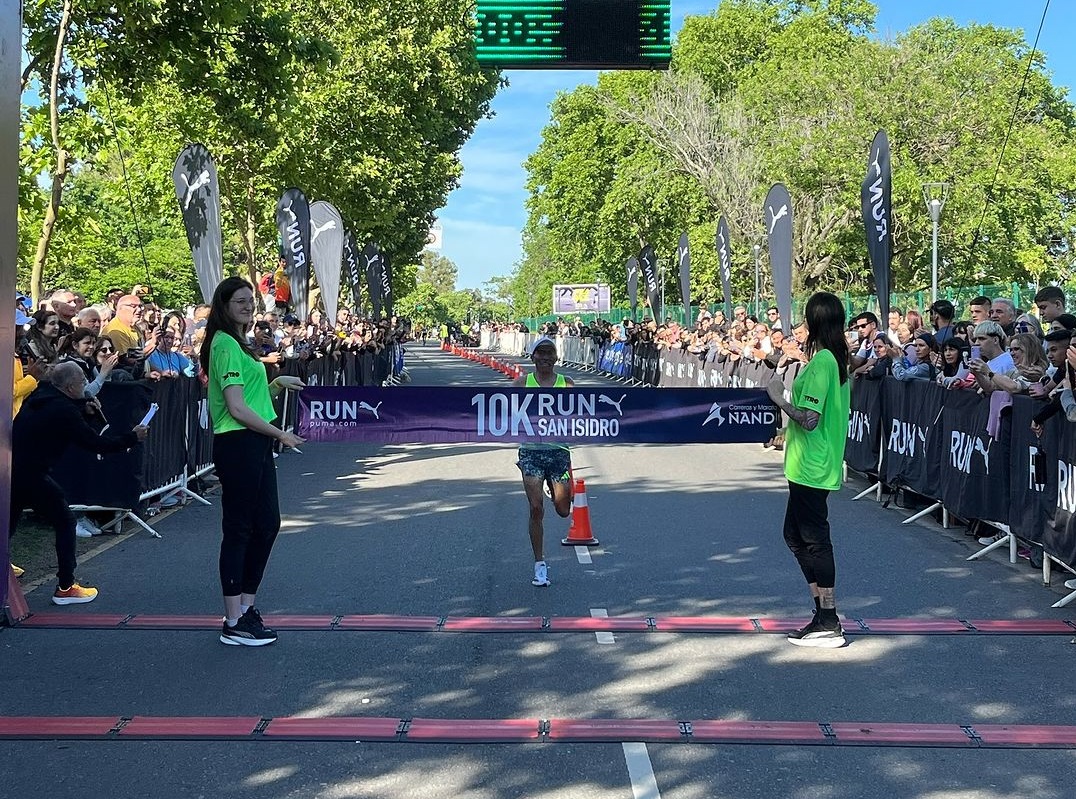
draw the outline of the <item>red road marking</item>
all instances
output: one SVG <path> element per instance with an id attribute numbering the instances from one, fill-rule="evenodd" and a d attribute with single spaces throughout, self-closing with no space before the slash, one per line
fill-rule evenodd
<path id="1" fill-rule="evenodd" d="M 401 719 L 389 718 L 370 718 L 339 717 L 335 718 L 288 718 L 272 719 L 263 732 L 264 738 L 293 739 L 390 741 L 397 740 L 401 723 Z"/>
<path id="2" fill-rule="evenodd" d="M 328 631 L 333 630 L 362 631 L 506 633 L 579 632 L 646 632 L 651 630 L 667 632 L 732 634 L 741 633 L 784 634 L 803 625 L 807 619 L 711 617 L 550 617 L 455 617 L 373 614 L 336 617 L 329 615 L 280 614 L 265 616 L 266 625 L 282 630 Z M 846 619 L 844 633 L 852 635 L 876 634 L 887 635 L 1076 635 L 1076 623 L 1066 620 L 1044 619 L 1007 619 L 985 620 L 930 619 Z M 215 630 L 222 624 L 220 615 L 87 614 L 76 612 L 37 612 L 13 627 L 33 629 L 129 629 Z"/>
<path id="3" fill-rule="evenodd" d="M 1048 725 L 970 725 L 950 724 L 696 720 L 688 722 L 654 719 L 417 719 L 344 717 L 318 718 L 207 717 L 82 717 L 0 716 L 0 738 L 11 740 L 155 739 L 162 740 L 291 740 L 411 742 L 418 743 L 522 743 L 542 741 L 575 742 L 685 742 L 707 744 L 878 746 L 941 748 L 1013 748 L 1076 749 L 1076 726 Z"/>
<path id="4" fill-rule="evenodd" d="M 491 720 L 463 720 L 459 719 L 445 720 L 421 719 L 412 719 L 406 733 L 406 740 L 426 742 L 441 742 L 445 741 L 466 742 L 515 742 L 536 741 L 540 738 L 539 719 Z"/>
<path id="5" fill-rule="evenodd" d="M 205 739 L 232 738 L 249 738 L 261 721 L 259 717 L 133 717 L 119 732 L 120 737 L 157 738 L 175 739 L 180 738 Z"/>

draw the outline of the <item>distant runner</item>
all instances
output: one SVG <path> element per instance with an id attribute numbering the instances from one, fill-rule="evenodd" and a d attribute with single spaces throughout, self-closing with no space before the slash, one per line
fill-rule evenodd
<path id="1" fill-rule="evenodd" d="M 530 443 L 521 445 L 517 464 L 522 472 L 523 483 L 529 506 L 529 534 L 535 561 L 532 585 L 542 587 L 550 586 L 548 568 L 544 556 L 544 505 L 543 486 L 547 485 L 557 514 L 563 518 L 568 518 L 572 507 L 572 495 L 570 477 L 570 451 L 567 445 L 550 443 Z M 563 388 L 575 386 L 571 379 L 553 371 L 558 357 L 555 342 L 547 337 L 539 337 L 532 346 L 529 354 L 536 370 L 515 380 L 512 386 L 523 388 Z"/>

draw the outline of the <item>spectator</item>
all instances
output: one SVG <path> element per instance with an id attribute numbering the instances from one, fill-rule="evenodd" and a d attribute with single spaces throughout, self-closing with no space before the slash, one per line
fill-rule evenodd
<path id="1" fill-rule="evenodd" d="M 850 348 L 849 365 L 853 370 L 864 364 L 869 358 L 872 352 L 873 342 L 879 327 L 879 320 L 873 312 L 864 312 L 854 318 L 849 328 L 857 333 L 857 343 Z"/>
<path id="2" fill-rule="evenodd" d="M 47 364 L 52 363 L 56 360 L 59 331 L 59 318 L 53 310 L 40 309 L 31 316 L 32 322 L 24 335 L 21 352 L 24 356 L 42 361 Z"/>
<path id="3" fill-rule="evenodd" d="M 1063 313 L 1054 318 L 1049 325 L 1049 331 L 1066 330 L 1071 331 L 1076 330 L 1076 316 L 1067 313 Z"/>
<path id="4" fill-rule="evenodd" d="M 1045 336 L 1046 358 L 1048 366 L 1043 376 L 1040 380 L 1029 387 L 1029 395 L 1036 398 L 1046 398 L 1059 387 L 1065 376 L 1065 368 L 1066 353 L 1071 341 L 1071 331 L 1063 329 L 1053 330 Z"/>
<path id="5" fill-rule="evenodd" d="M 924 329 L 922 317 L 918 310 L 911 309 L 906 312 L 905 322 L 907 325 L 913 340 L 920 331 Z"/>
<path id="6" fill-rule="evenodd" d="M 946 388 L 957 388 L 968 387 L 970 373 L 966 362 L 970 360 L 970 346 L 962 337 L 954 336 L 944 343 L 942 347 L 942 362 L 937 378 L 939 384 Z"/>
<path id="7" fill-rule="evenodd" d="M 992 301 L 988 298 L 984 296 L 978 296 L 970 301 L 969 306 L 969 314 L 973 323 L 977 325 L 982 322 L 990 320 L 991 316 Z"/>
<path id="8" fill-rule="evenodd" d="M 143 302 L 137 295 L 130 294 L 122 297 L 116 307 L 116 316 L 102 328 L 102 333 L 111 339 L 121 360 L 121 366 L 130 372 L 134 376 L 141 376 L 144 368 L 144 360 L 156 349 L 160 333 L 155 328 L 151 337 L 144 337 L 140 327 L 143 310 Z"/>
<path id="9" fill-rule="evenodd" d="M 285 313 L 289 306 L 291 298 L 290 285 L 290 280 L 287 273 L 287 261 L 283 255 L 278 260 L 278 265 L 273 275 L 275 306 L 278 312 Z"/>
<path id="10" fill-rule="evenodd" d="M 49 306 L 58 316 L 58 324 L 59 336 L 67 336 L 74 330 L 74 319 L 78 312 L 75 303 L 76 299 L 73 291 L 62 289 L 53 292 L 50 297 Z"/>
<path id="11" fill-rule="evenodd" d="M 1012 335 L 1015 331 L 1015 326 L 1018 312 L 1012 300 L 1005 298 L 995 298 L 992 302 L 990 312 L 990 319 L 1001 326 L 1006 336 Z"/>
<path id="12" fill-rule="evenodd" d="M 145 369 L 147 373 L 156 373 L 159 377 L 172 378 L 183 376 L 193 377 L 197 374 L 197 369 L 193 361 L 182 350 L 182 337 L 177 338 L 175 328 L 166 328 L 160 332 L 160 344 L 149 356 L 146 360 Z"/>
<path id="13" fill-rule="evenodd" d="M 988 394 L 997 389 L 994 383 L 996 375 L 1000 374 L 1010 378 L 1017 370 L 1011 355 L 1006 351 L 1007 338 L 1001 325 L 994 321 L 986 321 L 977 325 L 972 336 L 972 346 L 980 348 L 979 358 L 972 358 L 969 367 L 981 392 Z"/>
<path id="14" fill-rule="evenodd" d="M 27 369 L 23 369 L 23 360 L 19 357 L 14 357 L 13 414 L 13 418 L 17 415 L 23 402 L 38 386 L 45 378 L 47 371 L 47 363 L 41 360 L 27 358 Z M 32 318 L 24 313 L 21 307 L 17 306 L 15 312 L 16 334 L 17 338 L 25 332 L 27 326 L 32 324 Z"/>
<path id="15" fill-rule="evenodd" d="M 91 357 L 96 367 L 94 382 L 128 382 L 134 379 L 127 371 L 115 368 L 119 360 L 119 355 L 116 351 L 113 341 L 107 336 L 102 336 L 97 338 Z"/>
<path id="16" fill-rule="evenodd" d="M 854 370 L 855 376 L 873 380 L 881 379 L 891 372 L 892 360 L 889 353 L 888 340 L 887 334 L 877 334 L 872 344 L 872 350 L 871 357 L 863 364 Z"/>
<path id="17" fill-rule="evenodd" d="M 1065 312 L 1065 295 L 1062 289 L 1056 286 L 1048 286 L 1040 289 L 1034 297 L 1034 302 L 1039 312 L 1039 317 L 1044 324 L 1048 325 Z"/>
<path id="18" fill-rule="evenodd" d="M 927 311 L 931 324 L 935 331 L 933 335 L 939 347 L 943 345 L 954 335 L 953 320 L 955 313 L 955 308 L 950 301 L 942 299 L 934 302 Z"/>
<path id="19" fill-rule="evenodd" d="M 994 378 L 994 386 L 998 389 L 1014 394 L 1028 393 L 1031 386 L 1039 382 L 1045 374 L 1048 365 L 1041 344 L 1036 336 L 1030 333 L 1018 333 L 1008 341 L 1008 351 L 1015 363 L 1015 371 L 1012 375 L 996 374 Z"/>
<path id="20" fill-rule="evenodd" d="M 767 317 L 767 324 L 771 330 L 783 330 L 783 322 L 779 316 L 779 310 L 776 306 L 772 306 L 767 309 L 766 315 Z"/>
<path id="21" fill-rule="evenodd" d="M 106 294 L 106 304 L 113 310 L 113 317 L 115 314 L 115 310 L 120 300 L 127 292 L 121 288 L 110 288 Z"/>
<path id="22" fill-rule="evenodd" d="M 901 343 L 898 332 L 898 328 L 903 322 L 903 310 L 898 307 L 891 307 L 888 317 L 888 327 L 886 331 L 886 336 L 892 346 L 899 346 Z"/>
<path id="23" fill-rule="evenodd" d="M 89 306 L 79 311 L 75 319 L 78 327 L 88 329 L 93 332 L 95 336 L 100 335 L 102 327 L 102 320 L 99 312 L 94 306 Z"/>
<path id="24" fill-rule="evenodd" d="M 120 452 L 144 440 L 148 431 L 145 426 L 137 426 L 131 431 L 118 436 L 98 434 L 88 423 L 83 407 L 99 410 L 96 401 L 84 402 L 86 379 L 82 370 L 74 363 L 57 364 L 51 371 L 51 385 L 44 386 L 28 398 L 12 426 L 11 521 L 8 534 L 13 536 L 21 511 L 28 506 L 54 529 L 58 568 L 58 584 L 51 601 L 58 605 L 79 604 L 93 601 L 98 595 L 97 589 L 75 582 L 76 556 L 75 547 L 76 521 L 59 486 L 49 474 L 51 467 L 61 459 L 71 444 L 99 453 Z"/>
<path id="25" fill-rule="evenodd" d="M 970 339 L 971 331 L 975 324 L 967 320 L 961 320 L 953 325 L 954 332 L 952 336 L 961 338 L 967 343 Z"/>
<path id="26" fill-rule="evenodd" d="M 920 332 L 915 338 L 911 346 L 915 350 L 907 349 L 907 355 L 902 356 L 900 349 L 894 347 L 889 349 L 889 354 L 892 361 L 892 371 L 894 378 L 900 381 L 933 381 L 936 376 L 936 370 L 931 359 L 938 353 L 938 346 L 932 334 L 925 332 Z"/>
<path id="27" fill-rule="evenodd" d="M 88 382 L 94 380 L 94 365 L 91 361 L 97 337 L 92 331 L 86 328 L 78 328 L 62 340 L 57 352 L 57 363 L 71 362 L 76 364 L 83 372 Z M 96 396 L 95 392 L 87 396 Z"/>

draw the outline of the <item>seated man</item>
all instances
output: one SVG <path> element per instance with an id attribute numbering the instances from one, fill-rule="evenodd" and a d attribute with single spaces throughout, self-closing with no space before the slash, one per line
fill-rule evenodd
<path id="1" fill-rule="evenodd" d="M 76 554 L 76 520 L 60 487 L 49 474 L 51 467 L 61 460 L 69 445 L 73 444 L 97 453 L 121 452 L 145 440 L 149 429 L 141 425 L 122 435 L 98 435 L 88 423 L 84 412 L 86 408 L 100 410 L 95 400 L 85 401 L 86 378 L 81 368 L 72 361 L 55 365 L 50 372 L 51 384 L 41 386 L 24 403 L 13 424 L 12 447 L 11 509 L 9 535 L 13 537 L 22 509 L 29 507 L 54 527 L 58 567 L 58 585 L 52 597 L 53 603 L 59 605 L 86 603 L 96 598 L 98 590 L 75 582 Z"/>

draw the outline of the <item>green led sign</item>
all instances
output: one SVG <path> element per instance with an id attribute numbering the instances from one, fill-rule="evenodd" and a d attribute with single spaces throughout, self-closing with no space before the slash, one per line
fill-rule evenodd
<path id="1" fill-rule="evenodd" d="M 477 0 L 475 38 L 477 59 L 481 65 L 504 69 L 665 69 L 671 60 L 670 0 Z"/>

